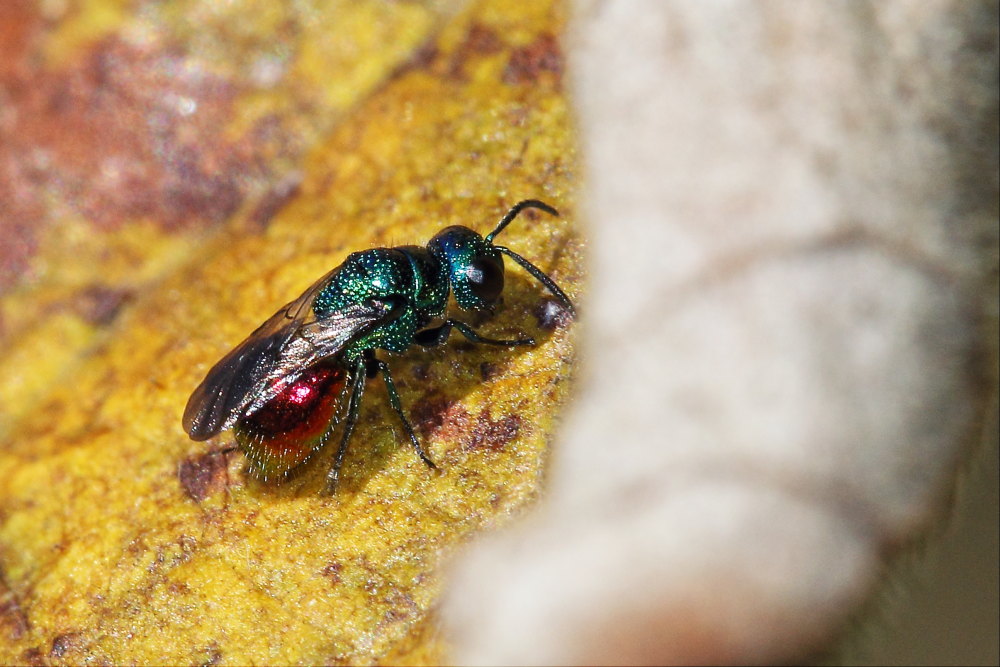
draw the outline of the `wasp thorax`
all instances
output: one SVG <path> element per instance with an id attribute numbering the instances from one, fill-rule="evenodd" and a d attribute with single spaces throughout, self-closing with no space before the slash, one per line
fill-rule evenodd
<path id="1" fill-rule="evenodd" d="M 496 302 L 503 290 L 504 284 L 504 267 L 502 257 L 493 245 L 476 232 L 463 226 L 452 226 L 444 229 L 432 238 L 428 244 L 428 248 L 446 267 L 452 291 L 459 306 L 465 309 L 480 309 L 488 307 Z"/>

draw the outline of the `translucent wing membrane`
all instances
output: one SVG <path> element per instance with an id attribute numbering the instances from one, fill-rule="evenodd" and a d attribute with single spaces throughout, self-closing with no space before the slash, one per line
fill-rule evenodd
<path id="1" fill-rule="evenodd" d="M 193 440 L 205 440 L 231 427 L 239 420 L 282 392 L 307 369 L 322 359 L 335 356 L 350 342 L 398 316 L 404 307 L 395 300 L 369 300 L 348 306 L 320 319 L 315 318 L 311 307 L 317 295 L 332 279 L 336 273 L 335 269 L 315 283 L 300 297 L 283 307 L 215 365 L 189 399 L 183 417 L 183 426 Z"/>

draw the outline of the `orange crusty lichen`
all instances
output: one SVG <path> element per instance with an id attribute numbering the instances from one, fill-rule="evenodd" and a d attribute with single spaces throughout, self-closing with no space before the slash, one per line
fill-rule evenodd
<path id="1" fill-rule="evenodd" d="M 191 140 L 180 121 L 167 141 L 185 141 L 194 171 L 186 171 L 154 150 L 121 160 L 149 178 L 149 197 L 169 199 L 171 190 L 137 165 L 160 165 L 182 190 L 193 179 L 232 172 L 233 201 L 220 209 L 214 196 L 184 200 L 190 214 L 171 218 L 176 201 L 128 202 L 123 193 L 92 193 L 85 169 L 58 156 L 51 168 L 79 179 L 77 189 L 57 192 L 69 208 L 50 207 L 52 192 L 25 209 L 45 222 L 0 303 L 0 338 L 15 343 L 0 361 L 0 403 L 17 405 L 0 429 L 0 661 L 149 663 L 432 662 L 446 658 L 432 610 L 441 590 L 441 558 L 466 539 L 517 514 L 537 495 L 556 411 L 566 396 L 574 326 L 552 322 L 537 308 L 545 293 L 516 269 L 509 271 L 505 307 L 482 328 L 494 336 L 535 335 L 539 346 L 519 351 L 484 349 L 458 342 L 389 359 L 404 405 L 441 472 L 428 471 L 405 443 L 379 382 L 368 391 L 335 498 L 316 495 L 321 468 L 281 487 L 244 479 L 242 455 L 219 451 L 229 440 L 194 444 L 182 433 L 178 417 L 191 390 L 220 355 L 349 252 L 379 245 L 422 243 L 446 224 L 464 224 L 485 232 L 514 200 L 538 196 L 561 209 L 562 218 L 527 215 L 503 234 L 505 243 L 535 261 L 574 296 L 581 277 L 581 246 L 571 227 L 576 161 L 562 80 L 562 4 L 485 0 L 451 16 L 438 5 L 402 3 L 400 11 L 424 11 L 424 38 L 408 31 L 406 57 L 379 55 L 373 35 L 385 35 L 385 22 L 351 38 L 363 45 L 352 86 L 310 92 L 304 82 L 322 84 L 327 34 L 285 27 L 275 40 L 293 40 L 277 95 L 234 84 L 215 108 L 219 135 Z M 215 77 L 235 77 L 222 39 L 212 43 Z M 184 7 L 209 11 L 195 1 L 159 6 L 166 22 Z M 22 173 L 12 187 L 33 195 L 34 183 Z M 172 38 L 185 43 L 185 26 L 169 25 Z M 119 147 L 147 151 L 140 135 Z M 244 41 L 232 52 L 244 57 L 250 47 Z M 291 152 L 275 136 L 291 137 Z M 318 109 L 336 118 L 313 119 Z"/>

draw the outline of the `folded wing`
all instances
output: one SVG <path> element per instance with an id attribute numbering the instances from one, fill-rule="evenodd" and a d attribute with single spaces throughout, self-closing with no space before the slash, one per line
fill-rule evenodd
<path id="1" fill-rule="evenodd" d="M 398 316 L 403 311 L 403 303 L 396 299 L 373 299 L 348 306 L 317 320 L 311 307 L 317 295 L 333 278 L 338 269 L 334 269 L 315 283 L 300 297 L 283 307 L 218 362 L 192 394 L 185 409 L 182 422 L 185 430 L 193 440 L 204 440 L 232 427 L 237 420 L 259 408 L 316 362 L 339 353 L 351 342 Z"/>

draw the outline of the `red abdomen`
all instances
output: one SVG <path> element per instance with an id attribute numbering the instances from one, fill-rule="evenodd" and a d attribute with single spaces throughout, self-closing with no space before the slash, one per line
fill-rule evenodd
<path id="1" fill-rule="evenodd" d="M 308 370 L 257 411 L 240 419 L 234 427 L 235 440 L 250 460 L 249 472 L 254 476 L 265 481 L 287 479 L 326 443 L 346 386 L 347 372 L 337 364 L 331 362 L 317 365 Z"/>

